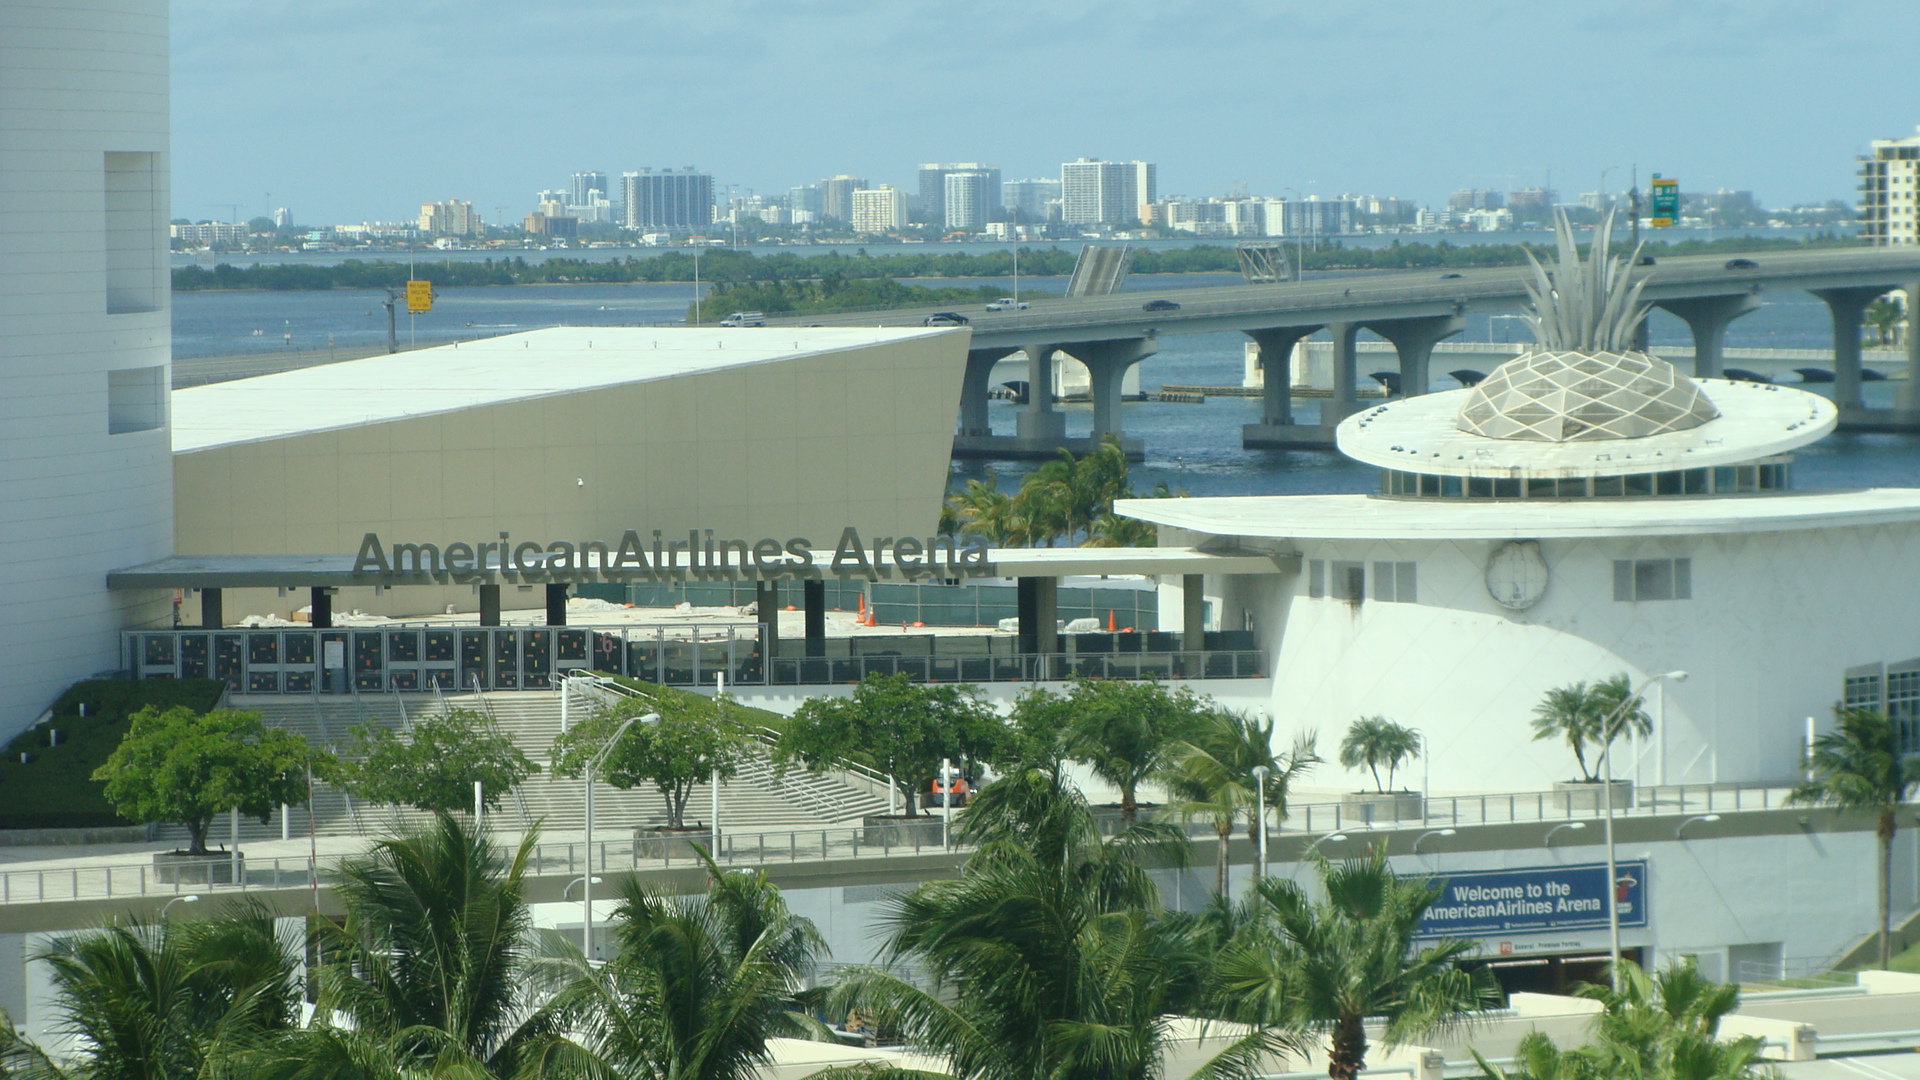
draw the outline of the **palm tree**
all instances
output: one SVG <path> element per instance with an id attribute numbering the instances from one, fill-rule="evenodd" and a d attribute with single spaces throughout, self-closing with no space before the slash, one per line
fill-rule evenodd
<path id="1" fill-rule="evenodd" d="M 208 920 L 151 925 L 121 924 L 88 933 L 37 954 L 51 972 L 58 1031 L 76 1039 L 67 1070 L 94 1080 L 183 1080 L 216 1075 L 237 1055 L 260 1047 L 298 1021 L 301 994 L 293 956 L 275 934 L 273 914 L 258 905 L 244 903 Z M 17 1038 L 4 1047 L 10 1075 L 66 1076 L 47 1054 Z"/>
<path id="2" fill-rule="evenodd" d="M 1897 293 L 1890 293 L 1876 299 L 1867 306 L 1864 313 L 1864 322 L 1875 331 L 1878 344 L 1883 346 L 1895 343 L 1897 326 L 1905 317 L 1904 305 Z"/>
<path id="3" fill-rule="evenodd" d="M 1276 754 L 1273 749 L 1274 722 L 1224 710 L 1213 710 L 1204 716 L 1197 731 L 1176 752 L 1175 761 L 1162 777 L 1175 801 L 1167 812 L 1182 821 L 1205 820 L 1213 825 L 1217 838 L 1215 895 L 1224 897 L 1228 892 L 1229 841 L 1237 823 L 1244 817 L 1248 821 L 1250 838 L 1260 825 L 1256 817 L 1263 796 L 1256 768 L 1266 768 L 1264 802 L 1283 820 L 1286 814 L 1286 803 L 1291 784 L 1320 762 L 1311 733 L 1297 740 L 1289 753 Z"/>
<path id="4" fill-rule="evenodd" d="M 1222 953 L 1217 965 L 1217 999 L 1224 1018 L 1259 1024 L 1297 1024 L 1326 1038 L 1331 1080 L 1351 1080 L 1365 1067 L 1367 1048 L 1366 1020 L 1383 1020 L 1385 1045 L 1400 1045 L 1497 1003 L 1499 990 L 1487 970 L 1466 971 L 1457 962 L 1478 948 L 1476 941 L 1443 939 L 1416 946 L 1414 938 L 1425 911 L 1443 890 L 1439 881 L 1401 879 L 1388 866 L 1382 846 L 1366 857 L 1335 864 L 1316 852 L 1316 862 L 1326 899 L 1316 904 L 1291 880 L 1267 878 L 1254 883 L 1252 926 Z"/>
<path id="5" fill-rule="evenodd" d="M 1587 762 L 1587 749 L 1591 746 L 1603 751 L 1623 732 L 1634 732 L 1645 738 L 1652 731 L 1652 718 L 1638 699 L 1627 705 L 1628 699 L 1634 697 L 1628 674 L 1623 673 L 1590 685 L 1582 682 L 1549 690 L 1535 709 L 1532 723 L 1535 741 L 1563 738 L 1573 751 L 1585 782 L 1594 783 L 1598 780 Z"/>
<path id="6" fill-rule="evenodd" d="M 699 897 L 671 896 L 629 881 L 615 916 L 617 953 L 606 965 L 594 966 L 572 945 L 547 962 L 547 975 L 559 984 L 540 1027 L 568 1029 L 577 1042 L 550 1042 L 540 1071 L 626 1077 L 636 1080 L 749 1080 L 769 1063 L 768 1039 L 778 1035 L 832 1039 L 824 1026 L 798 1010 L 809 995 L 801 988 L 815 961 L 827 951 L 824 940 L 809 920 L 793 915 L 763 872 L 724 874 L 707 859 L 708 889 Z"/>
<path id="7" fill-rule="evenodd" d="M 260 1058 L 252 1074 L 280 1080 L 315 1080 L 443 1074 L 510 1076 L 525 1060 L 551 1051 L 554 1038 L 538 1013 L 528 1022 L 531 915 L 522 891 L 527 861 L 539 836 L 530 831 L 509 859 L 494 854 L 486 834 L 442 813 L 431 827 L 416 835 L 380 840 L 367 854 L 343 862 L 333 889 L 346 910 L 341 924 L 324 924 L 315 942 L 321 954 L 318 1024 L 290 1036 L 278 1051 Z"/>
<path id="8" fill-rule="evenodd" d="M 1378 792 L 1383 793 L 1390 789 L 1398 767 L 1419 756 L 1422 748 L 1420 733 L 1381 716 L 1359 718 L 1351 725 L 1340 747 L 1340 762 L 1343 767 L 1354 770 L 1364 765 L 1372 775 Z M 1382 784 L 1378 770 L 1383 765 L 1388 769 L 1387 784 Z"/>
<path id="9" fill-rule="evenodd" d="M 1159 1075 L 1175 1021 L 1199 1004 L 1207 963 L 1184 924 L 1164 918 L 1144 857 L 1150 850 L 1177 856 L 1179 838 L 1164 826 L 1144 824 L 1105 840 L 1083 798 L 1057 770 L 1023 769 L 986 788 L 959 820 L 963 835 L 980 845 L 957 880 L 929 882 L 892 902 L 885 960 L 915 966 L 935 983 L 930 993 L 883 969 L 857 970 L 835 988 L 834 1005 L 863 1011 L 904 1034 L 911 1046 L 949 1062 L 952 1076 L 966 1080 L 1148 1080 Z M 1292 1046 L 1282 1028 L 1260 1025 L 1222 1037 L 1221 1050 L 1195 1074 L 1203 1079 L 1253 1076 L 1271 1057 Z"/>
<path id="10" fill-rule="evenodd" d="M 1789 798 L 1794 803 L 1825 803 L 1847 811 L 1874 813 L 1881 855 L 1877 865 L 1879 916 L 1879 966 L 1886 969 L 1891 959 L 1890 916 L 1890 872 L 1897 825 L 1896 811 L 1920 782 L 1920 758 L 1908 757 L 1892 721 L 1882 712 L 1866 708 L 1836 707 L 1837 729 L 1816 737 L 1806 763 L 1812 777 L 1797 787 Z"/>

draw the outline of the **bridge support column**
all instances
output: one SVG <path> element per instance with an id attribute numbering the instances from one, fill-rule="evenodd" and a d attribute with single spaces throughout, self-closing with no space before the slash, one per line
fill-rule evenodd
<path id="1" fill-rule="evenodd" d="M 1088 369 L 1093 410 L 1092 439 L 1098 442 L 1111 435 L 1118 441 L 1131 460 L 1144 459 L 1144 447 L 1140 440 L 1129 440 L 1124 437 L 1121 413 L 1123 383 L 1127 374 L 1137 363 L 1157 352 L 1157 343 L 1152 337 L 1073 345 L 1069 352 Z"/>
<path id="2" fill-rule="evenodd" d="M 969 350 L 963 381 L 959 416 L 961 436 L 992 436 L 989 414 L 989 392 L 991 388 L 991 375 L 996 364 L 1009 353 L 1004 349 Z"/>
<path id="3" fill-rule="evenodd" d="M 565 626 L 567 621 L 566 607 L 569 585 L 565 583 L 549 583 L 545 586 L 546 614 L 546 624 L 550 626 Z"/>
<path id="4" fill-rule="evenodd" d="M 1860 410 L 1864 407 L 1861 391 L 1861 338 L 1865 308 L 1887 290 L 1877 287 L 1810 290 L 1829 306 L 1832 321 L 1835 371 L 1834 399 L 1843 416 L 1848 409 Z"/>
<path id="5" fill-rule="evenodd" d="M 1028 384 L 1028 405 L 1017 418 L 1016 434 L 1022 440 L 1065 440 L 1065 418 L 1053 409 L 1053 355 L 1058 346 L 1045 343 L 1034 343 L 1022 346 L 1029 359 Z"/>
<path id="6" fill-rule="evenodd" d="M 1910 412 L 1920 412 L 1920 331 L 1920 306 L 1920 281 L 1904 286 L 1907 320 L 1905 346 L 1907 357 L 1907 380 L 1899 389 L 1899 407 Z"/>
<path id="7" fill-rule="evenodd" d="M 1292 413 L 1290 357 L 1294 346 L 1324 327 L 1320 326 L 1297 326 L 1245 331 L 1258 345 L 1263 373 L 1262 423 L 1242 426 L 1243 449 L 1309 449 L 1332 448 L 1337 421 L 1355 408 L 1352 385 L 1354 371 L 1353 338 L 1359 327 L 1350 323 L 1325 326 L 1334 336 L 1334 397 L 1322 406 L 1319 425 L 1297 424 Z M 1347 389 L 1341 404 L 1342 341 L 1345 358 L 1344 368 Z"/>
<path id="8" fill-rule="evenodd" d="M 1400 378 L 1399 394 L 1403 397 L 1419 396 L 1428 392 L 1430 359 L 1434 344 L 1465 330 L 1465 319 L 1458 315 L 1390 320 L 1365 324 L 1368 328 L 1393 344 L 1399 360 Z"/>
<path id="9" fill-rule="evenodd" d="M 1356 338 L 1361 325 L 1356 322 L 1329 325 L 1333 337 L 1332 360 L 1332 395 L 1322 410 L 1321 427 L 1332 430 L 1345 418 L 1358 410 L 1356 395 Z"/>
<path id="10" fill-rule="evenodd" d="M 1723 371 L 1723 346 L 1726 329 L 1734 319 L 1761 307 L 1760 299 L 1750 292 L 1740 294 L 1660 301 L 1657 305 L 1680 318 L 1688 324 L 1695 349 L 1693 376 L 1719 378 Z"/>
<path id="11" fill-rule="evenodd" d="M 1294 424 L 1291 409 L 1291 354 L 1298 342 L 1317 331 L 1317 326 L 1287 327 L 1246 331 L 1256 344 L 1263 375 L 1263 393 L 1262 426 L 1278 426 Z"/>

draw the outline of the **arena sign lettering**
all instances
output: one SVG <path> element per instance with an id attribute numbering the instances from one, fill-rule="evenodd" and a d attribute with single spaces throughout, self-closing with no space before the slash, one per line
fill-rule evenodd
<path id="1" fill-rule="evenodd" d="M 685 540 L 669 539 L 658 529 L 645 538 L 638 530 L 627 530 L 618 541 L 516 541 L 504 530 L 494 540 L 384 544 L 376 533 L 364 533 L 352 572 L 389 577 L 473 577 L 491 573 L 529 577 L 595 573 L 614 578 L 809 577 L 827 574 L 876 578 L 896 570 L 904 576 L 960 577 L 989 573 L 986 542 L 975 537 L 962 541 L 948 534 L 928 537 L 874 537 L 869 544 L 853 527 L 844 528 L 830 560 L 805 537 L 745 539 L 716 538 L 714 530 L 688 530 Z"/>
<path id="2" fill-rule="evenodd" d="M 1455 873 L 1443 878 L 1444 891 L 1425 912 L 1418 931 L 1420 937 L 1465 937 L 1600 928 L 1608 926 L 1606 903 L 1609 895 L 1617 905 L 1622 927 L 1647 926 L 1646 888 L 1648 864 L 1641 860 L 1618 862 L 1613 888 L 1608 889 L 1605 863 Z"/>

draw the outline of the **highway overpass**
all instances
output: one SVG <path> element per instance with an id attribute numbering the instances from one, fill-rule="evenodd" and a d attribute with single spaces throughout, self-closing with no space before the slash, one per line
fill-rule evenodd
<path id="1" fill-rule="evenodd" d="M 1462 331 L 1466 314 L 1511 311 L 1525 307 L 1528 267 L 1383 273 L 1288 283 L 1137 291 L 1087 298 L 1029 297 L 1026 311 L 985 312 L 982 305 L 909 308 L 796 316 L 772 321 L 782 325 L 918 325 L 937 311 L 957 311 L 969 318 L 972 336 L 955 445 L 959 457 L 1050 457 L 1061 445 L 1080 450 L 1108 433 L 1124 439 L 1135 456 L 1144 448 L 1124 436 L 1119 405 L 1125 372 L 1157 351 L 1156 339 L 1168 334 L 1242 332 L 1256 341 L 1264 357 L 1285 357 L 1297 341 L 1321 329 L 1331 329 L 1335 345 L 1334 398 L 1322 405 L 1319 425 L 1295 424 L 1287 378 L 1267 378 L 1262 423 L 1244 427 L 1243 444 L 1249 447 L 1330 446 L 1333 426 L 1354 410 L 1354 338 L 1364 328 L 1395 344 L 1404 392 L 1427 392 L 1429 355 L 1435 343 Z M 1920 299 L 1920 250 L 1862 247 L 1662 258 L 1656 265 L 1634 268 L 1647 279 L 1643 297 L 1688 322 L 1695 342 L 1694 374 L 1719 375 L 1725 331 L 1734 319 L 1758 308 L 1767 292 L 1810 291 L 1830 305 L 1835 325 L 1835 392 L 1845 426 L 1884 428 L 1920 428 L 1919 381 L 1908 378 L 1895 410 L 1866 410 L 1860 398 L 1860 337 L 1864 308 L 1887 290 L 1906 289 L 1911 300 Z M 1068 439 L 1051 394 L 1051 380 L 1035 375 L 1014 435 L 993 435 L 987 418 L 992 365 L 1018 350 L 1027 353 L 1034 373 L 1050 371 L 1055 351 L 1064 351 L 1089 368 L 1094 410 L 1092 439 Z M 1920 335 L 1908 335 L 1909 371 L 1920 366 Z M 1172 310 L 1147 311 L 1144 306 L 1159 299 L 1179 305 Z"/>

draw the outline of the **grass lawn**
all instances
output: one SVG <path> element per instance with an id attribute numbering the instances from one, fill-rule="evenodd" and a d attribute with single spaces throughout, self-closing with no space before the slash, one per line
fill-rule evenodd
<path id="1" fill-rule="evenodd" d="M 90 777 L 119 744 L 128 729 L 128 719 L 143 708 L 186 705 L 201 712 L 213 708 L 224 685 L 216 680 L 87 680 L 70 687 L 56 702 L 51 719 L 14 737 L 0 758 L 0 828 L 24 829 L 96 827 L 133 824 L 117 816 L 103 795 L 104 785 Z M 54 730 L 58 732 L 58 745 L 51 745 Z"/>

